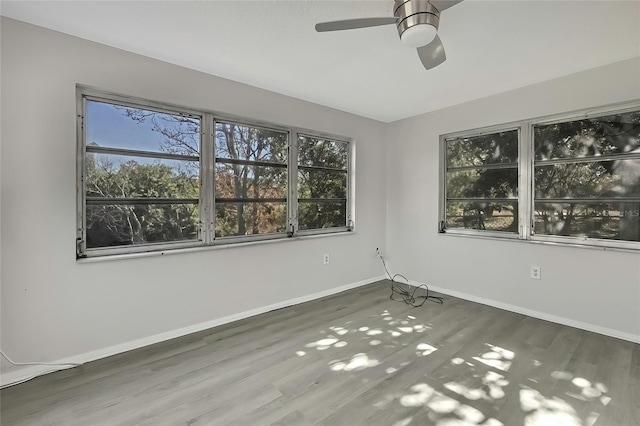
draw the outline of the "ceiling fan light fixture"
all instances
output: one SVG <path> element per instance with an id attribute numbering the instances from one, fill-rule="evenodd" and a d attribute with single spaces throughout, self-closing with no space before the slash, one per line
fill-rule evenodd
<path id="1" fill-rule="evenodd" d="M 440 15 L 438 10 L 428 1 L 424 0 L 395 0 L 394 16 L 397 18 L 397 29 L 401 39 L 402 43 L 409 47 L 417 48 L 425 46 L 432 42 L 436 37 L 438 28 Z"/>
<path id="2" fill-rule="evenodd" d="M 401 35 L 401 40 L 403 44 L 409 47 L 416 48 L 424 46 L 432 42 L 435 38 L 437 34 L 437 29 L 431 24 L 426 23 L 424 24 L 415 25 L 406 29 Z"/>

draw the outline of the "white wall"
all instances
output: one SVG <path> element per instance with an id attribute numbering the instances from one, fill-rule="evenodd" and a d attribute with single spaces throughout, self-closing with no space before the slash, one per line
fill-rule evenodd
<path id="1" fill-rule="evenodd" d="M 381 123 L 324 107 L 4 18 L 1 30 L 1 110 L 1 187 L 2 193 L 1 348 L 16 360 L 50 361 L 104 351 L 132 341 L 344 286 L 383 275 L 374 248 L 385 246 L 385 126 Z M 123 94 L 195 108 L 202 108 L 352 137 L 356 145 L 356 230 L 354 234 L 151 257 L 78 264 L 75 259 L 76 173 L 75 87 L 77 83 Z M 331 264 L 322 266 L 322 253 L 331 254 Z M 2 373 L 12 371 L 3 363 Z"/>
<path id="2" fill-rule="evenodd" d="M 579 73 L 393 123 L 388 127 L 387 248 L 390 262 L 395 272 L 402 272 L 415 281 L 426 282 L 447 292 L 476 300 L 488 299 L 489 303 L 630 339 L 640 342 L 640 256 L 634 253 L 604 251 L 600 249 L 570 248 L 519 242 L 467 238 L 437 233 L 438 211 L 439 135 L 448 133 L 607 104 L 640 99 L 640 59 L 633 59 Z M 536 281 L 529 278 L 529 265 L 541 265 L 542 280 Z"/>

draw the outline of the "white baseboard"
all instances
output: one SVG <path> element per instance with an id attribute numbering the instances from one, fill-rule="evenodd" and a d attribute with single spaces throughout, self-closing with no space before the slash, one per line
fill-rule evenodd
<path id="1" fill-rule="evenodd" d="M 640 336 L 575 320 L 568 318 L 526 308 L 510 304 L 488 299 L 465 293 L 435 286 L 429 285 L 429 290 L 466 300 L 529 316 L 535 318 L 544 320 L 604 335 L 629 341 L 635 343 L 640 343 Z M 413 286 L 418 286 L 422 283 L 411 281 L 408 283 Z"/>
<path id="2" fill-rule="evenodd" d="M 82 364 L 132 350 L 190 334 L 278 309 L 303 303 L 383 280 L 385 276 L 378 276 L 342 286 L 265 306 L 235 314 L 147 337 L 142 338 L 105 348 L 53 361 L 50 363 L 57 364 L 61 366 L 29 366 L 3 374 L 0 378 L 0 389 L 26 381 L 41 375 L 74 367 L 70 366 L 62 366 L 66 363 Z"/>

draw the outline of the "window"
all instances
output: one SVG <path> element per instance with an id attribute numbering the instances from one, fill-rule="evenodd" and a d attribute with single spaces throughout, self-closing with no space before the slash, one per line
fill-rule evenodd
<path id="1" fill-rule="evenodd" d="M 446 170 L 445 194 L 446 200 L 446 207 L 444 227 L 450 229 L 471 229 L 513 233 L 518 233 L 518 129 L 469 137 L 459 137 L 445 140 Z"/>
<path id="2" fill-rule="evenodd" d="M 528 121 L 476 131 L 442 136 L 442 198 L 440 231 L 468 235 L 508 236 L 520 239 L 622 248 L 640 249 L 640 105 L 627 106 Z"/>
<path id="3" fill-rule="evenodd" d="M 194 111 L 111 95 L 87 89 L 78 88 L 78 215 L 77 256 L 82 257 L 164 250 L 351 230 L 350 201 L 350 145 L 349 141 L 275 125 L 260 124 L 240 119 L 228 119 L 206 111 Z"/>
<path id="4" fill-rule="evenodd" d="M 613 240 L 640 241 L 640 110 L 622 113 L 548 124 L 538 124 L 533 127 L 534 149 L 534 231 L 536 235 L 554 235 Z"/>
<path id="5" fill-rule="evenodd" d="M 87 98 L 85 102 L 84 193 L 84 233 L 83 248 L 87 250 L 108 247 L 174 242 L 197 241 L 200 215 L 199 160 L 201 118 L 187 114 L 129 107 Z"/>
<path id="6" fill-rule="evenodd" d="M 284 234 L 287 230 L 287 212 L 288 190 L 287 178 L 288 148 L 288 132 L 266 129 L 218 120 L 215 124 L 215 203 L 216 207 L 215 236 L 222 237 L 262 234 Z"/>
<path id="7" fill-rule="evenodd" d="M 310 230 L 326 228 L 343 228 L 348 226 L 348 207 L 347 203 L 348 181 L 349 147 L 347 143 L 334 140 L 323 139 L 306 135 L 298 135 L 298 225 L 300 230 Z"/>

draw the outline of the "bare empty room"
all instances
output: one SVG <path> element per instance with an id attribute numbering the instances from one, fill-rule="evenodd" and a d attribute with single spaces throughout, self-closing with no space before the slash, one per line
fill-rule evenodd
<path id="1" fill-rule="evenodd" d="M 0 424 L 4 425 L 237 425 L 640 426 L 640 1 L 415 0 L 105 1 L 1 1 L 0 5 Z"/>

